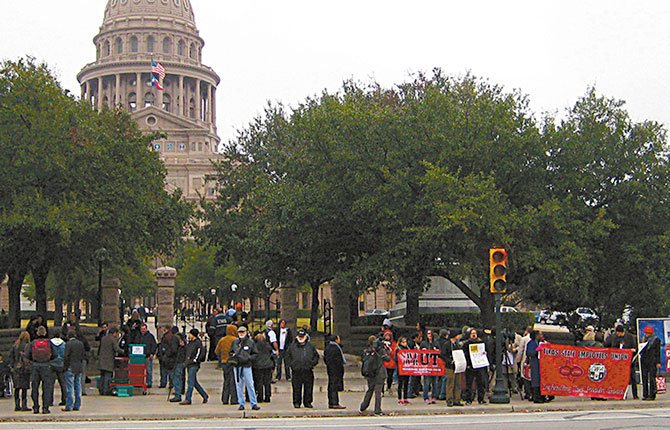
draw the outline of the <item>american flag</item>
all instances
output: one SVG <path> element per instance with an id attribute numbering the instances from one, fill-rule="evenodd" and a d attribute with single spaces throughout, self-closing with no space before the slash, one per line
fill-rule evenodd
<path id="1" fill-rule="evenodd" d="M 161 80 L 163 80 L 164 79 L 166 75 L 164 66 L 163 66 L 158 62 L 152 60 L 151 72 L 155 75 Z"/>

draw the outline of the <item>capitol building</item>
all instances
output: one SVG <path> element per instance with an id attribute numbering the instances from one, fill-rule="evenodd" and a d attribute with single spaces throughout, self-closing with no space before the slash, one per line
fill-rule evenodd
<path id="1" fill-rule="evenodd" d="M 121 107 L 130 112 L 142 131 L 162 131 L 166 137 L 153 143 L 153 149 L 158 152 L 167 169 L 167 189 L 181 189 L 186 200 L 196 202 L 202 197 L 212 199 L 215 195 L 214 185 L 205 179 L 214 172 L 212 162 L 218 158 L 217 149 L 220 141 L 216 128 L 216 90 L 220 80 L 215 71 L 201 62 L 205 43 L 196 27 L 193 9 L 190 0 L 108 0 L 99 33 L 93 39 L 96 54 L 95 61 L 85 66 L 78 75 L 82 97 L 98 109 Z M 152 85 L 152 60 L 166 68 L 161 90 Z"/>

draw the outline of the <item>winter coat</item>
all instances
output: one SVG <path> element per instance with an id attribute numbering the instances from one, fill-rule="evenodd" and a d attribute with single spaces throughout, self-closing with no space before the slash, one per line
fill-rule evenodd
<path id="1" fill-rule="evenodd" d="M 123 349 L 119 345 L 118 339 L 112 335 L 108 335 L 103 337 L 100 343 L 99 356 L 99 370 L 111 372 L 114 370 L 114 361 L 116 356 L 123 354 Z"/>
<path id="2" fill-rule="evenodd" d="M 292 371 L 298 371 L 311 370 L 318 364 L 319 358 L 318 352 L 317 352 L 315 347 L 308 341 L 302 344 L 296 341 L 291 344 L 286 352 L 287 360 L 290 364 Z"/>
<path id="3" fill-rule="evenodd" d="M 145 345 L 145 356 L 154 356 L 158 350 L 158 346 L 155 338 L 153 334 L 147 331 L 146 333 L 142 334 L 140 332 L 139 343 Z"/>
<path id="4" fill-rule="evenodd" d="M 389 360 L 384 362 L 384 367 L 387 369 L 395 369 L 397 364 L 395 360 Z M 392 358 L 398 346 L 397 342 L 393 341 L 389 347 L 390 355 Z"/>
<path id="5" fill-rule="evenodd" d="M 370 385 L 383 385 L 385 382 L 387 377 L 387 373 L 385 369 L 384 363 L 390 360 L 390 352 L 388 348 L 383 343 L 379 342 L 378 344 L 373 347 L 366 348 L 363 354 L 373 353 L 377 355 L 382 358 L 377 369 L 376 376 L 367 378 L 366 379 Z"/>
<path id="6" fill-rule="evenodd" d="M 230 355 L 230 351 L 232 347 L 233 342 L 237 339 L 237 327 L 232 324 L 228 324 L 226 330 L 226 335 L 220 339 L 216 346 L 215 353 L 219 358 L 222 363 L 227 363 Z"/>
<path id="7" fill-rule="evenodd" d="M 18 345 L 14 345 L 12 348 L 10 358 L 10 366 L 12 369 L 13 380 L 16 389 L 29 389 L 31 380 L 31 364 L 26 355 L 26 346 L 30 344 L 27 342 L 22 342 Z"/>
<path id="8" fill-rule="evenodd" d="M 204 348 L 202 342 L 199 338 L 195 338 L 189 342 L 186 346 L 185 360 L 184 363 L 186 367 L 191 367 L 200 365 L 199 357 L 201 353 L 202 348 Z"/>
<path id="9" fill-rule="evenodd" d="M 274 369 L 274 362 L 272 357 L 273 353 L 273 349 L 271 345 L 267 342 L 257 342 L 256 345 L 257 353 L 254 358 L 252 363 L 252 367 L 259 370 L 266 369 Z"/>
<path id="10" fill-rule="evenodd" d="M 329 381 L 333 381 L 338 391 L 344 391 L 344 362 L 341 347 L 334 342 L 329 342 L 324 349 L 324 361 L 327 367 L 327 372 Z"/>
<path id="11" fill-rule="evenodd" d="M 176 362 L 177 351 L 179 346 L 177 336 L 171 332 L 167 332 L 163 337 L 158 347 L 158 356 L 161 367 L 162 366 L 166 369 L 174 369 Z"/>
<path id="12" fill-rule="evenodd" d="M 647 368 L 656 367 L 656 365 L 660 363 L 660 345 L 661 347 L 660 339 L 656 335 L 652 335 L 649 337 L 644 337 L 647 344 L 644 348 L 640 353 L 641 366 Z"/>
<path id="13" fill-rule="evenodd" d="M 63 360 L 63 370 L 71 370 L 75 374 L 81 374 L 83 371 L 83 362 L 86 354 L 84 344 L 76 338 L 72 338 L 65 343 L 65 346 Z"/>
<path id="14" fill-rule="evenodd" d="M 440 357 L 445 363 L 447 369 L 455 370 L 455 365 L 453 357 L 453 351 L 461 349 L 458 344 L 458 342 L 453 343 L 448 338 L 442 345 L 440 352 Z"/>
<path id="15" fill-rule="evenodd" d="M 534 339 L 531 339 L 528 343 L 526 347 L 526 355 L 528 359 L 530 364 L 531 382 L 531 387 L 535 388 L 540 387 L 540 361 L 538 348 L 539 346 L 538 342 Z"/>
<path id="16" fill-rule="evenodd" d="M 605 347 L 609 348 L 626 349 L 631 349 L 635 350 L 637 348 L 637 344 L 634 336 L 629 333 L 625 333 L 624 336 L 620 337 L 615 334 L 611 335 L 605 342 Z"/>
<path id="17" fill-rule="evenodd" d="M 255 357 L 258 353 L 258 351 L 254 341 L 247 336 L 243 339 L 237 338 L 233 343 L 229 355 L 229 361 L 232 360 L 235 364 L 236 367 L 252 367 Z"/>
<path id="18" fill-rule="evenodd" d="M 52 367 L 59 372 L 64 370 L 63 361 L 64 354 L 66 345 L 65 346 L 66 342 L 62 339 L 58 337 L 54 337 L 56 338 L 51 339 L 51 346 L 56 352 L 56 357 L 51 362 Z"/>
<path id="19" fill-rule="evenodd" d="M 32 367 L 39 366 L 47 367 L 51 368 L 51 364 L 57 357 L 57 353 L 51 342 L 49 342 L 50 350 L 50 357 L 48 361 L 44 363 L 36 362 L 33 357 L 32 351 L 34 343 L 39 340 L 46 339 L 38 336 L 35 340 L 26 345 L 25 355 L 27 359 L 32 361 Z"/>

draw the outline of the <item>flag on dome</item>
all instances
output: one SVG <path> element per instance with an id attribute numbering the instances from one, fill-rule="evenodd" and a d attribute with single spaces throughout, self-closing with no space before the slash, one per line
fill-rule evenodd
<path id="1" fill-rule="evenodd" d="M 163 85 L 162 84 L 156 75 L 152 75 L 152 79 L 151 82 L 152 86 L 156 88 L 158 90 L 163 91 L 164 89 Z"/>
<path id="2" fill-rule="evenodd" d="M 165 89 L 163 88 L 162 82 L 166 75 L 164 66 L 157 62 L 152 59 L 151 69 L 152 77 L 151 82 L 152 86 L 161 91 Z"/>

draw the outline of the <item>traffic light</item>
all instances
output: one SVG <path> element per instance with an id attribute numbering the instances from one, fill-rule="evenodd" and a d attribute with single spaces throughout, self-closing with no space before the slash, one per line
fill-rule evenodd
<path id="1" fill-rule="evenodd" d="M 501 294 L 506 292 L 507 286 L 506 273 L 507 275 L 507 253 L 505 249 L 501 248 L 492 248 L 490 251 L 490 292 L 493 294 Z"/>

